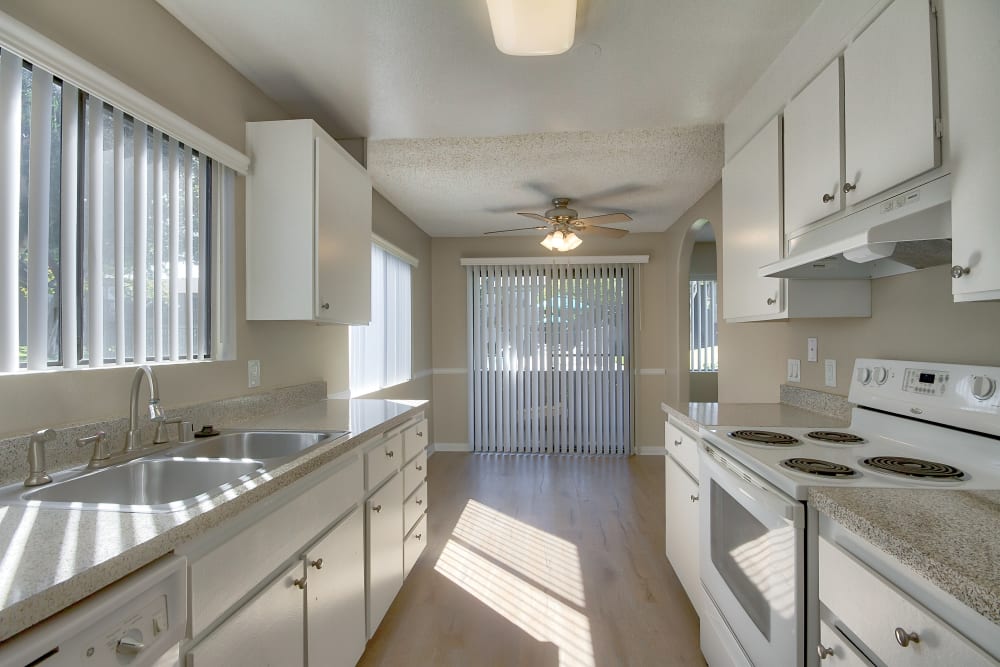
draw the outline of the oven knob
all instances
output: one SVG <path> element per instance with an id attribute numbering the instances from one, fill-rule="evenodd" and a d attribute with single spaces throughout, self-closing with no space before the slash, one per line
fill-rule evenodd
<path id="1" fill-rule="evenodd" d="M 995 380 L 987 376 L 973 376 L 972 381 L 972 391 L 973 397 L 981 401 L 987 400 L 993 396 L 996 391 L 997 385 Z"/>
<path id="2" fill-rule="evenodd" d="M 884 385 L 888 378 L 888 372 L 886 368 L 882 367 L 875 367 L 873 373 L 873 378 L 877 385 Z"/>
<path id="3" fill-rule="evenodd" d="M 868 385 L 870 383 L 872 376 L 872 372 L 870 368 L 864 367 L 859 367 L 856 373 L 857 377 L 857 381 L 864 385 Z"/>

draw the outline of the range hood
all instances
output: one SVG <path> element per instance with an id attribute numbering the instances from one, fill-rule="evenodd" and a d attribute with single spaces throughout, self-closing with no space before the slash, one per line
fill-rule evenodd
<path id="1" fill-rule="evenodd" d="M 860 279 L 890 276 L 951 262 L 951 237 L 950 174 L 945 174 L 852 212 L 838 219 L 823 223 L 788 241 L 789 246 L 788 257 L 759 268 L 759 276 L 804 279 Z"/>

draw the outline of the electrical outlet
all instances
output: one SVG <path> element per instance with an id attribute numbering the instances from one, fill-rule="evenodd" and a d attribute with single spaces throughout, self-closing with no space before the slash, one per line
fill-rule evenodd
<path id="1" fill-rule="evenodd" d="M 787 381 L 797 383 L 801 381 L 800 368 L 800 359 L 787 359 Z"/>
<path id="2" fill-rule="evenodd" d="M 248 387 L 250 388 L 259 387 L 261 383 L 260 374 L 260 360 L 250 360 L 248 363 Z"/>
<path id="3" fill-rule="evenodd" d="M 830 387 L 837 387 L 837 382 L 836 359 L 824 359 L 825 375 L 825 386 Z"/>
<path id="4" fill-rule="evenodd" d="M 816 362 L 818 359 L 818 339 L 813 337 L 807 339 L 807 361 L 812 362 Z"/>

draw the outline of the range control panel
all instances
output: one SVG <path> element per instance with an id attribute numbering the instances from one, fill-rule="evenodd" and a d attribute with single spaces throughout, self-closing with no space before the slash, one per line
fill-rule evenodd
<path id="1" fill-rule="evenodd" d="M 849 400 L 855 404 L 963 428 L 1000 435 L 1000 368 L 996 367 L 873 359 L 857 359 L 850 389 Z"/>

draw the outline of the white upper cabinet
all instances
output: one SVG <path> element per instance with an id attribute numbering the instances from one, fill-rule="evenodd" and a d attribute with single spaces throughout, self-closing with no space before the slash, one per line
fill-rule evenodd
<path id="1" fill-rule="evenodd" d="M 955 302 L 1000 299 L 1000 215 L 997 211 L 996 193 L 1000 177 L 1000 86 L 996 83 L 1000 65 L 1000 5 L 996 0 L 961 0 L 945 4 L 942 24 L 948 91 L 948 116 L 952 189 L 953 275 L 953 291 Z"/>
<path id="2" fill-rule="evenodd" d="M 247 123 L 247 144 L 251 159 L 251 172 L 247 181 L 247 320 L 309 320 L 349 324 L 369 324 L 370 313 L 372 191 L 370 179 L 365 169 L 311 120 Z"/>
<path id="3" fill-rule="evenodd" d="M 784 159 L 784 228 L 787 235 L 808 224 L 837 212 L 841 209 L 842 195 L 841 165 L 842 147 L 842 78 L 841 61 L 837 58 L 786 106 L 783 119 Z"/>
<path id="4" fill-rule="evenodd" d="M 844 52 L 845 182 L 843 186 L 848 207 L 933 168 L 940 164 L 940 144 L 937 131 L 936 27 L 928 0 L 895 0 Z"/>

